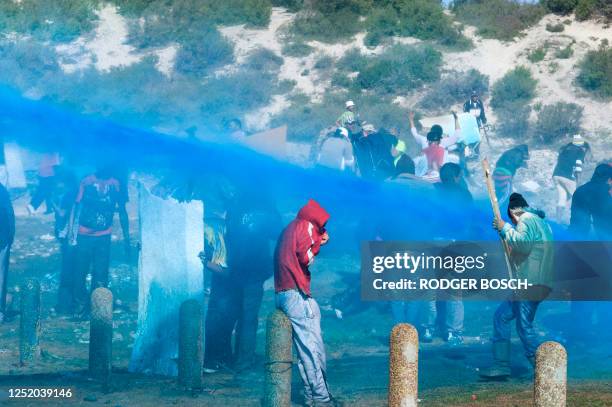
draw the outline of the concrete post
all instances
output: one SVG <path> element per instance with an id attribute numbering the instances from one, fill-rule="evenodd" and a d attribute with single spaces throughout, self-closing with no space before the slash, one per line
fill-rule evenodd
<path id="1" fill-rule="evenodd" d="M 535 378 L 534 389 L 534 401 L 535 407 L 566 407 L 567 374 L 567 354 L 565 349 L 561 344 L 551 341 L 541 343 L 536 352 Z"/>
<path id="2" fill-rule="evenodd" d="M 21 313 L 20 320 L 20 342 L 19 346 L 20 352 L 20 364 L 24 364 L 25 362 L 34 360 L 40 356 L 39 336 L 40 326 L 40 307 L 41 303 L 40 292 L 40 285 L 38 281 L 34 279 L 28 279 L 21 288 L 21 300 L 20 309 Z"/>
<path id="3" fill-rule="evenodd" d="M 388 397 L 389 407 L 416 407 L 418 394 L 418 332 L 412 325 L 401 323 L 395 326 L 392 330 L 390 340 L 389 392 Z"/>
<path id="4" fill-rule="evenodd" d="M 275 310 L 269 315 L 267 320 L 266 341 L 266 359 L 265 370 L 264 407 L 291 407 L 292 346 L 292 330 L 291 323 L 286 315 L 280 310 Z"/>
<path id="5" fill-rule="evenodd" d="M 113 308 L 113 296 L 111 291 L 103 287 L 99 287 L 94 290 L 91 296 L 90 342 L 89 343 L 89 371 L 92 377 L 105 383 L 109 382 L 111 371 L 112 348 Z"/>
<path id="6" fill-rule="evenodd" d="M 202 389 L 203 360 L 202 337 L 202 311 L 200 303 L 194 299 L 190 299 L 181 304 L 179 312 L 179 338 L 178 361 L 178 374 L 179 384 L 184 387 L 190 389 Z"/>

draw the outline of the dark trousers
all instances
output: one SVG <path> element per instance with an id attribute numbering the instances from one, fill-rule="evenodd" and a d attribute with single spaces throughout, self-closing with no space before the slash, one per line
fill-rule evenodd
<path id="1" fill-rule="evenodd" d="M 46 210 L 51 212 L 52 208 L 51 201 L 51 196 L 53 191 L 54 181 L 54 177 L 39 177 L 39 182 L 37 187 L 33 195 L 31 200 L 31 204 L 34 209 L 38 209 L 44 200 L 46 203 Z"/>
<path id="2" fill-rule="evenodd" d="M 232 332 L 236 323 L 234 290 L 232 288 L 232 281 L 229 276 L 218 275 L 212 272 L 211 285 L 211 290 L 208 305 L 205 323 L 205 353 L 204 366 L 213 368 L 218 364 L 229 364 L 232 360 L 232 349 L 231 344 Z"/>
<path id="3" fill-rule="evenodd" d="M 220 276 L 213 273 L 211 284 L 211 291 L 205 323 L 205 366 L 210 367 L 220 363 L 228 364 L 235 361 L 239 364 L 248 364 L 253 361 L 255 354 L 258 323 L 258 317 L 263 295 L 263 282 L 241 283 L 227 276 Z M 236 326 L 236 333 L 234 347 L 234 351 L 232 355 L 232 334 Z"/>
<path id="4" fill-rule="evenodd" d="M 0 324 L 4 319 L 6 308 L 7 287 L 8 279 L 9 262 L 10 252 L 10 245 L 9 245 L 0 250 Z"/>
<path id="5" fill-rule="evenodd" d="M 79 235 L 77 239 L 76 254 L 76 265 L 74 285 L 74 301 L 80 305 L 85 305 L 89 304 L 89 295 L 86 288 L 86 278 L 90 271 L 92 276 L 91 283 L 91 288 L 90 292 L 99 287 L 108 287 L 108 280 L 110 257 L 111 234 L 103 236 L 95 236 Z"/>
<path id="6" fill-rule="evenodd" d="M 259 312 L 262 301 L 263 293 L 263 283 L 259 282 L 253 282 L 238 286 L 238 306 L 239 304 L 235 344 L 235 349 L 236 361 L 238 365 L 243 364 L 247 365 L 254 362 L 256 345 L 256 340 L 259 318 Z"/>
<path id="7" fill-rule="evenodd" d="M 535 356 L 535 352 L 540 343 L 540 341 L 533 327 L 533 323 L 537 309 L 541 301 L 516 301 L 506 300 L 500 304 L 495 313 L 494 318 L 494 331 L 493 342 L 510 341 L 511 333 L 511 321 L 516 319 L 516 329 L 525 351 L 527 358 Z"/>
<path id="8" fill-rule="evenodd" d="M 75 305 L 75 296 L 76 271 L 76 247 L 69 244 L 65 239 L 61 239 L 61 253 L 62 257 L 61 262 L 60 279 L 58 293 L 58 299 L 56 307 L 56 311 L 60 313 L 71 313 Z"/>

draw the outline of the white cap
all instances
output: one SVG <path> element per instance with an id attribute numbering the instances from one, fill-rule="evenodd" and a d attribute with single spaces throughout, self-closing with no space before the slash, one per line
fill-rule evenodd
<path id="1" fill-rule="evenodd" d="M 366 132 L 374 132 L 376 131 L 375 127 L 371 124 L 368 123 L 368 124 L 363 125 L 362 130 Z"/>
<path id="2" fill-rule="evenodd" d="M 339 127 L 338 130 L 343 137 L 348 137 L 349 135 L 348 131 L 347 129 L 343 127 Z"/>
<path id="3" fill-rule="evenodd" d="M 352 100 L 348 100 L 347 102 L 346 100 L 345 106 L 346 108 L 353 107 L 355 106 L 354 102 Z"/>
<path id="4" fill-rule="evenodd" d="M 580 134 L 576 134 L 572 136 L 574 137 L 573 138 L 572 143 L 579 145 L 583 144 L 584 142 L 584 140 Z"/>

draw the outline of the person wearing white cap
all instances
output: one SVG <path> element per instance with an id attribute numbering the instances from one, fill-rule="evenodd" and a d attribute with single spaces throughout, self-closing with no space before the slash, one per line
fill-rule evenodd
<path id="1" fill-rule="evenodd" d="M 351 100 L 345 101 L 345 111 L 337 118 L 336 125 L 339 127 L 346 127 L 349 122 L 358 122 L 358 115 L 356 112 L 356 108 L 355 103 Z"/>
<path id="2" fill-rule="evenodd" d="M 590 146 L 579 133 L 572 136 L 572 141 L 560 149 L 556 165 L 553 174 L 553 180 L 557 188 L 558 198 L 556 213 L 557 221 L 563 221 L 566 213 L 571 203 L 572 198 L 577 186 L 577 179 L 582 171 L 582 166 L 588 153 L 590 153 Z"/>

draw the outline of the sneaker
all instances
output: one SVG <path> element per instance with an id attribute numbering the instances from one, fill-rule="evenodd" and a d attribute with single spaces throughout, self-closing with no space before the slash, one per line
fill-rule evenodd
<path id="1" fill-rule="evenodd" d="M 433 341 L 433 334 L 432 330 L 428 328 L 424 328 L 421 335 L 420 336 L 420 341 L 424 343 L 429 343 Z"/>
<path id="2" fill-rule="evenodd" d="M 221 368 L 219 364 L 214 364 L 216 365 L 204 366 L 203 369 L 203 373 L 208 374 L 210 374 L 217 373 Z"/>
<path id="3" fill-rule="evenodd" d="M 450 332 L 448 332 L 446 337 L 445 339 L 447 343 L 451 346 L 459 346 L 463 344 L 463 339 L 461 335 L 456 333 Z"/>

